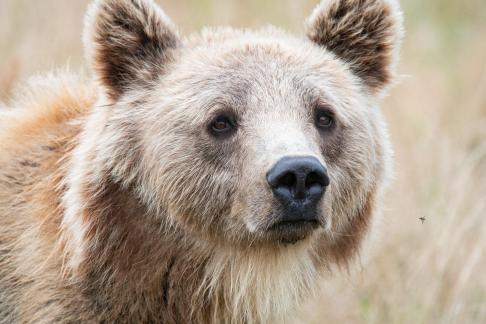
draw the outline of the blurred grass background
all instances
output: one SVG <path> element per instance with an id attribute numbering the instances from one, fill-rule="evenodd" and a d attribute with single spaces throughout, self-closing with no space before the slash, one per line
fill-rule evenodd
<path id="1" fill-rule="evenodd" d="M 308 323 L 486 323 L 486 0 L 401 0 L 405 14 L 407 31 L 400 68 L 402 80 L 382 105 L 389 123 L 396 154 L 396 178 L 388 192 L 381 232 L 363 266 L 354 271 L 337 274 L 325 284 L 321 294 L 314 302 L 308 304 L 302 317 Z M 88 0 L 0 0 L 0 101 L 8 102 L 15 85 L 32 75 L 68 65 L 74 70 L 82 67 L 83 59 L 81 37 L 83 16 Z M 281 26 L 292 32 L 302 33 L 302 22 L 319 0 L 160 0 L 160 4 L 179 26 L 183 34 L 194 32 L 205 25 L 230 25 L 238 27 L 256 27 L 272 24 Z M 423 225 L 420 216 L 426 219 Z"/>

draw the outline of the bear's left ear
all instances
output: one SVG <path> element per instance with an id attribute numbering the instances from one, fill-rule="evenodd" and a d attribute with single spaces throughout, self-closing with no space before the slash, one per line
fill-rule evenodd
<path id="1" fill-rule="evenodd" d="M 156 78 L 158 74 L 162 72 L 167 63 L 172 59 L 173 50 L 179 46 L 179 37 L 170 20 L 158 6 L 151 0 L 95 0 L 91 5 L 85 20 L 84 40 L 87 58 L 98 79 L 111 99 L 115 100 L 127 90 L 137 86 L 142 86 L 146 83 Z"/>
<path id="2" fill-rule="evenodd" d="M 306 26 L 307 36 L 314 42 L 332 52 L 350 66 L 351 70 L 363 81 L 372 94 L 380 94 L 393 79 L 395 66 L 398 61 L 398 53 L 403 35 L 402 16 L 397 0 L 323 0 L 308 19 Z"/>

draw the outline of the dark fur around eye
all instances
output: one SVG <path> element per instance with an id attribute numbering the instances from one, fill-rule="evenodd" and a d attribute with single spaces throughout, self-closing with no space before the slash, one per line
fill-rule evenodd
<path id="1" fill-rule="evenodd" d="M 314 118 L 315 126 L 319 129 L 323 131 L 329 131 L 333 129 L 334 129 L 336 123 L 335 122 L 335 118 L 334 114 L 329 108 L 325 107 L 318 107 L 315 111 L 315 116 Z"/>
<path id="2" fill-rule="evenodd" d="M 213 137 L 220 138 L 224 139 L 229 137 L 235 133 L 237 129 L 236 119 L 233 114 L 226 113 L 219 114 L 211 120 L 208 126 L 209 132 Z"/>

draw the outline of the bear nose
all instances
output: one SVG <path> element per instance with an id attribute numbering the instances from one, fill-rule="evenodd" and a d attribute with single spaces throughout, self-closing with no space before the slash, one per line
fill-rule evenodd
<path id="1" fill-rule="evenodd" d="M 307 205 L 315 206 L 322 196 L 330 181 L 325 167 L 315 157 L 285 157 L 276 163 L 274 167 L 268 172 L 266 178 L 275 196 L 282 202 L 285 207 L 299 208 L 303 208 Z"/>

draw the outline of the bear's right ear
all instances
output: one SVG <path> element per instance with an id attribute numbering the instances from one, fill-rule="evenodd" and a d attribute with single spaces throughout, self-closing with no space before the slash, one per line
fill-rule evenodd
<path id="1" fill-rule="evenodd" d="M 113 100 L 117 100 L 124 91 L 138 85 L 142 85 L 154 79 L 163 71 L 164 67 L 172 58 L 172 53 L 179 45 L 179 37 L 170 20 L 158 6 L 151 0 L 95 0 L 91 5 L 85 20 L 84 40 L 87 58 L 99 81 L 105 88 L 108 96 Z"/>
<path id="2" fill-rule="evenodd" d="M 402 16 L 397 0 L 322 0 L 321 4 L 316 8 L 307 22 L 307 35 L 310 40 L 332 52 L 346 63 L 350 68 L 363 82 L 372 94 L 380 94 L 393 79 L 395 66 L 398 60 L 398 53 L 403 35 Z"/>

